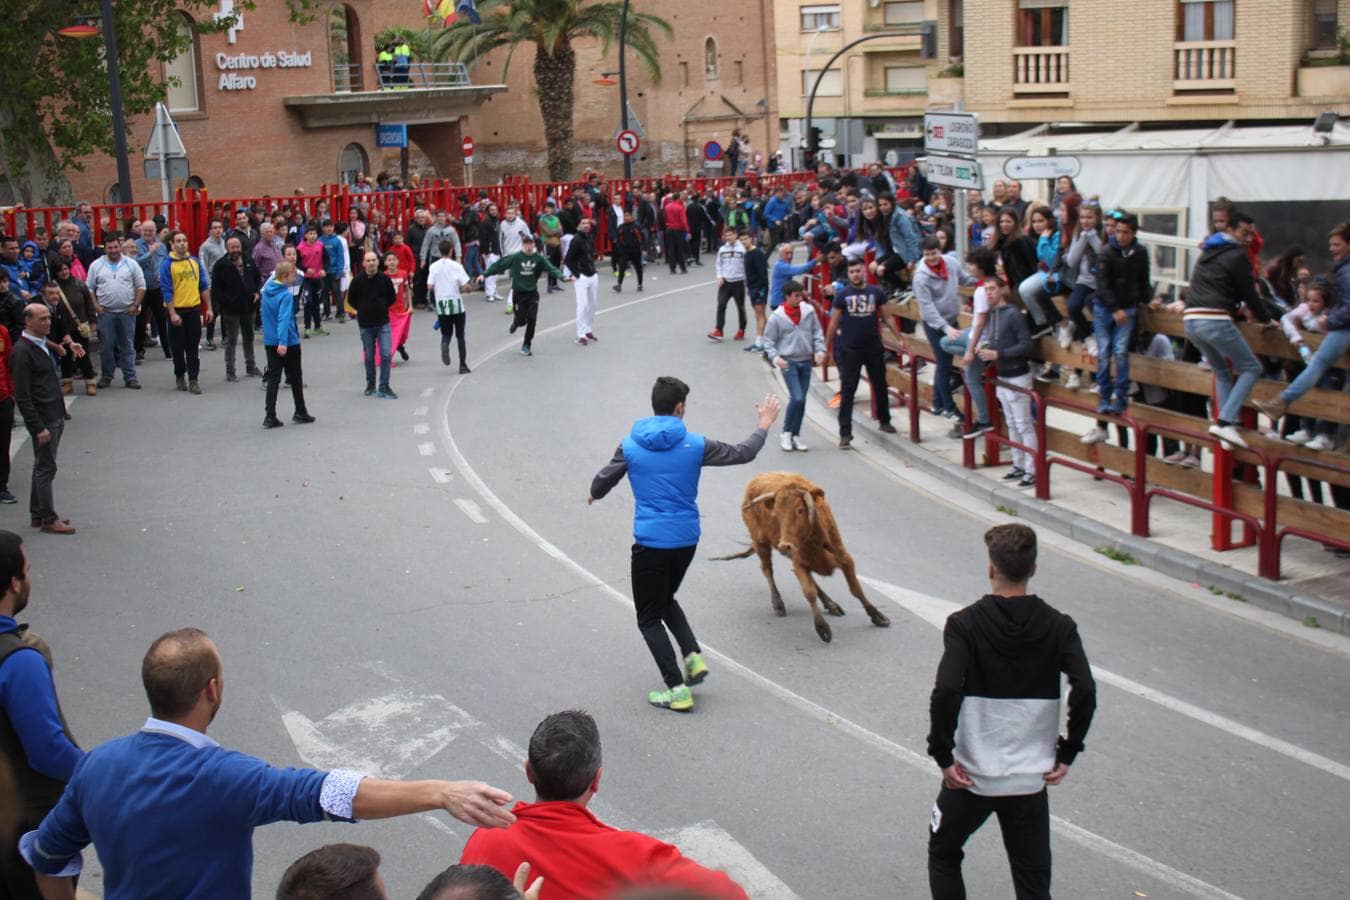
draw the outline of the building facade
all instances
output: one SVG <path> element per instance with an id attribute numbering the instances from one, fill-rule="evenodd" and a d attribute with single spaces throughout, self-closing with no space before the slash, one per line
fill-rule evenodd
<path id="1" fill-rule="evenodd" d="M 216 14 L 238 16 L 237 26 L 223 33 L 193 33 L 191 19 L 182 13 L 180 27 L 193 35 L 192 48 L 154 73 L 169 84 L 167 104 L 188 155 L 189 177 L 173 179 L 172 187 L 203 186 L 216 196 L 255 196 L 318 192 L 320 185 L 348 181 L 360 171 L 371 175 L 389 165 L 376 143 L 379 123 L 407 123 L 410 139 L 438 176 L 462 179 L 461 125 L 466 114 L 505 86 L 467 84 L 444 68 L 417 70 L 407 90 L 382 90 L 376 67 L 375 34 L 387 26 L 422 27 L 420 5 L 402 0 L 350 0 L 330 6 L 305 25 L 291 22 L 287 3 L 270 0 L 243 12 L 230 0 L 221 0 Z M 117 176 L 115 160 L 102 154 L 86 159 L 84 171 L 68 173 L 77 197 L 111 201 Z M 143 177 L 142 154 L 153 126 L 153 116 L 128 121 L 133 197 L 138 201 L 160 199 L 160 181 Z"/>
<path id="2" fill-rule="evenodd" d="M 642 4 L 642 11 L 665 19 L 674 29 L 670 40 L 656 32 L 662 79 L 654 83 L 631 51 L 626 59 L 630 120 L 642 138 L 634 158 L 634 172 L 638 177 L 723 172 L 718 162 L 707 166 L 702 149 L 711 140 L 724 146 L 735 129 L 747 135 L 753 152 L 765 157 L 778 146 L 773 45 L 774 4 L 769 0 L 653 0 Z M 496 50 L 470 67 L 475 81 L 502 82 L 509 87 L 469 116 L 465 129 L 475 141 L 474 181 L 495 180 L 503 174 L 524 174 L 536 181 L 547 181 L 545 141 L 532 78 L 533 47 L 523 43 L 517 47 L 505 73 L 507 49 Z M 622 158 L 614 145 L 620 117 L 616 46 L 612 43 L 605 54 L 598 41 L 575 42 L 577 60 L 574 93 L 574 176 L 588 166 L 611 176 L 622 174 Z"/>

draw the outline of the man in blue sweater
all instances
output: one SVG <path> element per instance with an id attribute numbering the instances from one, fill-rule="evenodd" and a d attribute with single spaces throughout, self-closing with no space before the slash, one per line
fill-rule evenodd
<path id="1" fill-rule="evenodd" d="M 83 752 L 72 739 L 60 709 L 53 680 L 50 648 L 41 639 L 14 620 L 28 605 L 30 591 L 29 564 L 20 536 L 8 531 L 0 531 L 0 578 L 3 582 L 3 594 L 0 598 L 0 765 L 7 766 L 14 779 L 15 828 L 0 847 L 0 897 L 16 900 L 37 900 L 41 897 L 32 869 L 19 857 L 16 834 L 36 827 L 57 802 Z"/>
<path id="2" fill-rule="evenodd" d="M 694 635 L 675 596 L 695 552 L 700 533 L 697 493 L 702 467 L 738 465 L 752 461 L 763 446 L 767 432 L 779 413 L 780 403 L 776 395 L 768 395 L 758 407 L 758 428 L 740 445 L 725 444 L 688 431 L 683 421 L 689 387 L 679 379 L 663 375 L 656 380 L 652 393 L 653 416 L 637 420 L 609 463 L 593 478 L 588 503 L 604 498 L 627 473 L 635 499 L 634 541 L 631 559 L 631 579 L 638 626 L 661 672 L 667 688 L 648 693 L 649 704 L 682 712 L 691 711 L 694 705 L 689 685 L 700 683 L 708 673 Z M 681 669 L 665 630 L 674 634 L 685 660 Z"/>
<path id="3" fill-rule="evenodd" d="M 105 900 L 162 897 L 189 900 L 251 896 L 253 828 L 278 821 L 311 822 L 384 818 L 441 809 L 472 826 L 506 826 L 515 820 L 506 807 L 512 796 L 478 781 L 387 781 L 342 768 L 327 772 L 297 768 L 276 768 L 253 756 L 223 748 L 205 732 L 222 704 L 222 662 L 216 647 L 203 631 L 189 627 L 160 636 L 143 659 L 142 676 L 152 714 L 137 733 L 101 744 L 80 760 L 58 804 L 36 830 L 22 835 L 19 852 L 38 873 L 46 898 L 75 897 L 71 878 L 81 871 L 81 850 L 93 842 L 103 867 Z"/>

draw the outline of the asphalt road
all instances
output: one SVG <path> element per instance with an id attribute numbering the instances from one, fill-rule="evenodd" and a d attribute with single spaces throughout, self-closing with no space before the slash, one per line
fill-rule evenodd
<path id="1" fill-rule="evenodd" d="M 597 345 L 572 345 L 571 292 L 544 296 L 534 358 L 520 358 L 500 306 L 470 295 L 470 376 L 441 367 L 429 314 L 415 316 L 408 363 L 393 372 L 398 401 L 365 399 L 354 325 L 303 343 L 309 405 L 318 423 L 287 427 L 265 433 L 257 383 L 224 384 L 221 353 L 204 353 L 203 397 L 173 392 L 170 366 L 155 358 L 142 371 L 143 392 L 114 389 L 73 403 L 57 483 L 58 509 L 80 529 L 69 539 L 29 531 L 24 506 L 0 508 L 0 524 L 26 534 L 35 580 L 30 620 L 55 646 L 59 692 L 75 733 L 86 747 L 137 728 L 147 713 L 138 677 L 140 657 L 155 635 L 191 623 L 211 632 L 225 656 L 225 704 L 211 732 L 220 742 L 285 765 L 350 763 L 396 777 L 478 777 L 531 799 L 519 763 L 533 726 L 550 711 L 581 706 L 596 715 L 605 745 L 605 774 L 596 812 L 610 823 L 657 832 L 742 879 L 754 897 L 923 897 L 927 825 L 940 777 L 924 755 L 928 700 L 944 615 L 987 589 L 981 532 L 1002 515 L 935 492 L 866 446 L 880 437 L 860 424 L 861 452 L 835 450 L 827 410 L 812 408 L 807 453 L 783 454 L 772 440 L 752 466 L 705 471 L 701 489 L 704 537 L 681 596 L 712 667 L 690 716 L 648 708 L 644 694 L 660 680 L 635 628 L 627 590 L 632 501 L 626 483 L 593 507 L 584 504 L 591 477 L 647 405 L 653 377 L 673 373 L 691 383 L 687 424 L 720 440 L 740 441 L 754 428 L 754 403 L 776 384 L 761 360 L 732 343 L 708 343 L 714 299 L 710 266 L 673 279 L 654 269 L 645 294 L 613 295 L 603 274 Z M 1056 895 L 1067 897 L 1340 897 L 1350 874 L 1345 831 L 1350 793 L 1350 644 L 1279 621 L 1046 536 L 1034 589 L 1076 619 L 1099 677 L 1099 709 L 1085 752 L 1053 796 Z M 818 640 L 785 559 L 777 567 L 789 615 L 776 619 L 755 560 L 709 561 L 741 548 L 740 491 L 756 471 L 798 470 L 823 486 L 872 598 L 893 620 L 890 629 L 872 627 L 837 576 L 827 588 L 846 611 L 829 646 Z M 458 855 L 469 828 L 441 814 L 357 825 L 269 826 L 256 833 L 255 895 L 269 896 L 289 861 L 328 840 L 367 842 L 381 851 L 392 897 L 409 897 Z M 1008 896 L 1011 885 L 995 822 L 969 844 L 966 867 L 972 897 Z M 12 483 L 22 497 L 32 455 L 19 449 Z M 94 866 L 84 886 L 100 890 Z"/>

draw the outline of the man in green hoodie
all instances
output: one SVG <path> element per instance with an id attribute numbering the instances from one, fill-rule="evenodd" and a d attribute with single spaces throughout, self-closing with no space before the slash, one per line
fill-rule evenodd
<path id="1" fill-rule="evenodd" d="M 522 238 L 522 251 L 502 257 L 492 264 L 477 280 L 480 285 L 486 277 L 509 271 L 511 275 L 511 287 L 514 297 L 513 320 L 507 331 L 513 335 L 522 325 L 526 328 L 521 352 L 523 356 L 532 356 L 531 345 L 536 326 L 539 300 L 537 281 L 544 273 L 563 281 L 571 281 L 542 254 L 538 253 L 534 237 L 526 233 Z"/>

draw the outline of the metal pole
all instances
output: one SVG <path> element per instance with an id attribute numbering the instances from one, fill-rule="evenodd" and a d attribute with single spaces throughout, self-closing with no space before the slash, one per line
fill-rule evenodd
<path id="1" fill-rule="evenodd" d="M 807 154 L 813 166 L 816 165 L 818 148 L 812 132 L 813 110 L 814 102 L 819 85 L 832 65 L 839 57 L 859 44 L 871 40 L 904 36 L 912 36 L 920 33 L 921 29 L 917 27 L 906 29 L 897 29 L 871 34 L 857 39 L 843 46 L 826 62 L 813 82 L 807 101 L 805 121 L 807 145 Z"/>
<path id="2" fill-rule="evenodd" d="M 964 263 L 967 252 L 969 227 L 968 223 L 967 194 L 966 190 L 954 190 L 955 212 L 955 249 L 959 260 Z M 964 104 L 958 100 L 954 105 L 954 111 L 959 112 L 963 111 Z"/>
<path id="3" fill-rule="evenodd" d="M 106 62 L 109 81 L 109 91 L 118 178 L 118 203 L 130 204 L 132 200 L 131 177 L 125 130 L 125 120 L 119 62 L 111 0 L 101 0 L 102 32 L 104 38 Z"/>
<path id="4" fill-rule="evenodd" d="M 159 131 L 160 144 L 159 149 L 160 182 L 163 211 L 166 221 L 170 221 L 170 210 L 169 206 L 171 197 L 168 149 L 169 145 L 169 136 L 171 128 L 170 119 L 165 108 L 161 102 L 156 105 L 156 126 Z"/>
<path id="5" fill-rule="evenodd" d="M 621 106 L 620 117 L 621 130 L 629 129 L 628 106 L 628 99 L 626 81 L 626 36 L 629 7 L 629 0 L 624 0 L 619 27 L 618 48 L 618 69 Z M 632 154 L 623 154 L 625 180 L 630 182 L 633 176 L 632 161 Z"/>

